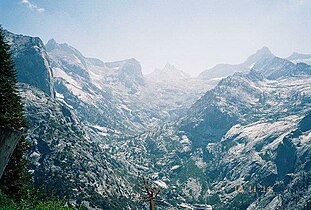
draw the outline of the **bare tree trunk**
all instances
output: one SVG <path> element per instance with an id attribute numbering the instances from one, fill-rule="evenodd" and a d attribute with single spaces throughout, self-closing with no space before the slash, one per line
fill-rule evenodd
<path id="1" fill-rule="evenodd" d="M 0 127 L 0 178 L 1 178 L 5 168 L 6 167 L 13 152 L 20 138 L 21 138 L 22 132 L 6 127 Z"/>
<path id="2" fill-rule="evenodd" d="M 150 198 L 150 210 L 155 210 L 155 207 L 154 198 Z"/>

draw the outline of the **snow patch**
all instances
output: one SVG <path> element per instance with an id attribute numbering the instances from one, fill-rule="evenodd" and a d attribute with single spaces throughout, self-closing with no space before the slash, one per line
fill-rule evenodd
<path id="1" fill-rule="evenodd" d="M 167 184 L 161 180 L 157 180 L 155 181 L 154 182 L 154 183 L 161 187 L 166 189 L 167 188 L 168 188 Z"/>

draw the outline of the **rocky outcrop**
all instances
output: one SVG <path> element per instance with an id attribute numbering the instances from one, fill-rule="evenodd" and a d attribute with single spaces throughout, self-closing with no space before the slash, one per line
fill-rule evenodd
<path id="1" fill-rule="evenodd" d="M 21 132 L 7 127 L 0 127 L 0 179 L 6 167 L 13 152 L 22 134 Z"/>
<path id="2" fill-rule="evenodd" d="M 41 39 L 37 37 L 33 37 L 21 35 L 18 35 L 5 31 L 6 40 L 11 45 L 12 58 L 14 62 L 14 66 L 16 70 L 18 83 L 19 82 L 27 83 L 41 90 L 50 96 L 54 98 L 54 88 L 52 70 L 50 66 L 50 60 L 47 54 L 43 43 Z"/>

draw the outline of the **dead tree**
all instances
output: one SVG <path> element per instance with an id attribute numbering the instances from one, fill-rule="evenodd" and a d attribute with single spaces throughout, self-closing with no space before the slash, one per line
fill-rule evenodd
<path id="1" fill-rule="evenodd" d="M 159 193 L 160 193 L 160 189 L 156 187 L 155 187 L 143 177 L 144 192 L 146 193 L 147 197 L 144 198 L 144 200 L 148 200 L 150 204 L 150 210 L 155 210 L 155 200 Z"/>

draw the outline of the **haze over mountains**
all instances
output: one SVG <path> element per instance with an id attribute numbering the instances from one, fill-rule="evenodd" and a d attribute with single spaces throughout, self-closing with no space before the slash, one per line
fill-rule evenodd
<path id="1" fill-rule="evenodd" d="M 287 58 L 280 58 L 272 54 L 266 46 L 260 49 L 239 65 L 221 64 L 202 72 L 197 78 L 193 78 L 170 64 L 147 75 L 143 75 L 139 61 L 132 58 L 114 62 L 108 62 L 86 57 L 74 47 L 51 40 L 45 46 L 40 39 L 6 32 L 6 37 L 11 46 L 21 92 L 26 105 L 26 115 L 30 123 L 28 139 L 33 145 L 28 157 L 30 161 L 35 184 L 48 186 L 60 196 L 66 195 L 72 204 L 82 204 L 91 209 L 144 209 L 147 205 L 141 202 L 142 194 L 137 178 L 143 174 L 162 187 L 161 196 L 164 202 L 158 205 L 158 209 L 181 209 L 194 208 L 195 204 L 210 204 L 215 209 L 275 209 L 279 207 L 286 209 L 302 208 L 311 200 L 311 119 L 310 115 L 311 91 L 311 56 L 295 53 Z M 253 190 L 236 191 L 240 188 Z"/>

